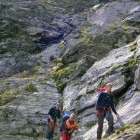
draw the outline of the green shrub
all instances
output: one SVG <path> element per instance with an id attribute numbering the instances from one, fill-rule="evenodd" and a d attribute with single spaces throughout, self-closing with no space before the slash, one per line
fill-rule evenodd
<path id="1" fill-rule="evenodd" d="M 31 93 L 36 92 L 38 91 L 36 87 L 36 86 L 31 83 L 29 83 L 25 88 L 26 91 L 29 92 L 33 92 Z"/>
<path id="2" fill-rule="evenodd" d="M 124 132 L 125 130 L 130 128 L 132 126 L 128 125 L 126 125 L 124 126 L 118 130 L 117 131 L 116 133 Z"/>
<path id="3" fill-rule="evenodd" d="M 68 78 L 74 71 L 75 69 L 75 65 L 71 65 L 57 70 L 55 71 L 54 71 L 53 75 L 54 79 Z"/>
<path id="4" fill-rule="evenodd" d="M 45 6 L 46 4 L 46 7 L 51 5 L 50 4 L 56 7 L 60 7 L 66 10 L 64 11 L 66 12 L 75 13 L 82 12 L 83 10 L 88 8 L 92 6 L 97 3 L 97 1 L 91 0 L 69 0 L 71 1 L 67 0 L 60 0 L 62 1 L 58 0 L 53 0 L 49 1 L 44 1 L 46 2 Z"/>
<path id="5" fill-rule="evenodd" d="M 94 40 L 94 39 L 92 35 L 89 30 L 91 29 L 89 28 L 85 28 L 85 27 L 81 29 L 80 36 L 81 40 L 80 38 L 81 42 L 81 44 L 85 45 L 87 47 L 93 46 Z"/>
<path id="6" fill-rule="evenodd" d="M 73 63 L 68 65 L 69 66 L 64 66 L 64 64 L 59 62 L 60 63 L 56 64 L 57 65 L 53 67 L 51 73 L 51 78 L 54 80 L 59 91 L 62 92 L 67 82 L 71 77 L 73 73 L 76 69 L 76 64 Z"/>
<path id="7" fill-rule="evenodd" d="M 19 91 L 17 90 L 10 89 L 6 90 L 0 93 L 0 106 L 4 105 L 15 99 L 16 97 L 19 93 Z"/>

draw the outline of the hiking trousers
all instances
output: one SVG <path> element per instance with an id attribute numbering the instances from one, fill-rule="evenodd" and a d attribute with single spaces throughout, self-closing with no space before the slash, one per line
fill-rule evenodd
<path id="1" fill-rule="evenodd" d="M 63 132 L 62 131 L 60 140 L 70 140 L 71 139 L 71 135 L 65 132 Z"/>
<path id="2" fill-rule="evenodd" d="M 104 120 L 105 118 L 108 122 L 108 129 L 106 133 L 108 134 L 106 135 L 109 135 L 113 133 L 113 129 L 114 121 L 113 116 L 111 111 L 108 111 L 103 114 L 97 116 L 98 120 L 97 136 L 97 140 L 101 140 L 103 130 L 103 126 Z"/>
<path id="3" fill-rule="evenodd" d="M 50 121 L 52 120 L 48 119 L 48 126 L 47 133 L 47 137 L 49 140 L 53 140 L 53 136 L 56 125 L 56 120 Z"/>

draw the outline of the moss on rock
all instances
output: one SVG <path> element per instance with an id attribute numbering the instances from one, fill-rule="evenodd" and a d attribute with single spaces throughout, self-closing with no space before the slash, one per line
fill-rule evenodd
<path id="1" fill-rule="evenodd" d="M 62 92 L 67 82 L 68 82 L 71 77 L 72 73 L 74 72 L 76 68 L 76 64 L 74 63 L 70 64 L 65 66 L 62 62 L 58 62 L 52 69 L 51 74 L 52 79 L 54 80 L 56 84 L 59 91 Z"/>
<path id="2" fill-rule="evenodd" d="M 19 91 L 17 90 L 11 89 L 7 89 L 9 90 L 6 90 L 0 93 L 0 106 L 4 105 L 15 99 L 18 94 L 19 96 Z"/>
<path id="3" fill-rule="evenodd" d="M 35 85 L 31 83 L 30 82 L 27 86 L 26 84 L 25 91 L 33 93 L 33 92 L 37 92 L 38 91 Z"/>
<path id="4" fill-rule="evenodd" d="M 123 127 L 117 130 L 116 131 L 113 135 L 107 138 L 102 139 L 105 140 L 119 140 L 123 138 L 123 139 L 127 139 L 126 138 L 130 140 L 139 140 L 140 138 L 140 132 L 139 134 L 140 130 L 140 124 L 138 123 L 136 124 L 127 124 Z"/>
<path id="5" fill-rule="evenodd" d="M 24 23 L 16 21 L 17 20 L 7 19 L 1 19 L 0 24 L 0 33 L 1 31 L 0 38 L 0 54 L 4 54 L 8 52 L 9 52 L 15 55 L 16 53 L 23 52 L 28 54 L 29 53 L 33 53 L 37 51 L 37 48 L 32 40 L 31 36 L 25 31 L 25 27 Z"/>

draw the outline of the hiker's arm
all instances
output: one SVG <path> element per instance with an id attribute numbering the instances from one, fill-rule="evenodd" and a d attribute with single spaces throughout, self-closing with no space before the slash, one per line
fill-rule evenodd
<path id="1" fill-rule="evenodd" d="M 48 117 L 51 122 L 55 122 L 54 121 L 51 116 L 50 114 Z"/>
<path id="2" fill-rule="evenodd" d="M 75 121 L 75 128 L 76 130 L 80 127 L 79 126 Z"/>
<path id="3" fill-rule="evenodd" d="M 71 129 L 71 126 L 68 120 L 67 119 L 66 124 L 67 129 Z"/>
<path id="4" fill-rule="evenodd" d="M 111 107 L 113 112 L 117 115 L 118 114 L 113 104 Z"/>
<path id="5" fill-rule="evenodd" d="M 51 122 L 53 122 L 52 115 L 52 113 L 53 109 L 51 108 L 48 113 L 48 118 L 49 118 Z"/>
<path id="6" fill-rule="evenodd" d="M 111 107 L 113 112 L 117 115 L 118 115 L 117 110 L 116 112 L 115 106 L 112 98 L 111 103 Z"/>
<path id="7" fill-rule="evenodd" d="M 73 125 L 73 129 L 76 129 L 76 131 L 79 127 L 76 121 L 75 121 Z"/>
<path id="8" fill-rule="evenodd" d="M 75 129 L 76 125 L 75 127 L 75 122 L 74 124 L 70 124 L 69 120 L 67 120 L 66 123 L 67 128 L 70 129 Z"/>
<path id="9" fill-rule="evenodd" d="M 79 127 L 76 121 L 74 123 L 74 128 L 72 129 L 78 130 Z"/>

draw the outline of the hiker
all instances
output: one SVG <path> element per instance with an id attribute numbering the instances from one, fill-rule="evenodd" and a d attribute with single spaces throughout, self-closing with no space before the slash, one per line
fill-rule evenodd
<path id="1" fill-rule="evenodd" d="M 63 119 L 63 123 L 60 132 L 61 130 L 61 136 L 60 140 L 70 140 L 73 132 L 78 129 L 78 125 L 75 120 L 75 116 L 73 112 L 70 116 L 66 115 L 65 116 Z"/>
<path id="2" fill-rule="evenodd" d="M 108 129 L 106 133 L 106 136 L 108 136 L 113 133 L 114 129 L 113 131 L 114 128 L 113 125 L 114 125 L 114 121 L 112 113 L 112 110 L 118 118 L 119 117 L 118 113 L 116 111 L 113 100 L 113 97 L 111 93 L 112 86 L 111 84 L 107 84 L 107 85 L 103 87 L 101 91 L 102 91 L 99 96 L 96 104 L 96 113 L 98 120 L 97 136 L 97 140 L 101 140 L 103 128 L 104 119 L 105 117 L 108 122 Z"/>
<path id="3" fill-rule="evenodd" d="M 57 125 L 57 119 L 60 119 L 61 115 L 61 112 L 60 107 L 61 106 L 57 105 L 51 108 L 50 109 L 48 113 L 49 117 L 48 115 L 48 127 L 47 138 L 50 140 L 54 139 L 53 138 L 53 135 L 56 127 Z"/>
<path id="4" fill-rule="evenodd" d="M 66 111 L 63 112 L 62 123 L 60 127 L 60 132 L 61 136 L 60 134 L 60 140 L 63 140 L 63 134 L 66 128 L 66 122 L 69 118 L 70 117 L 70 113 Z"/>

